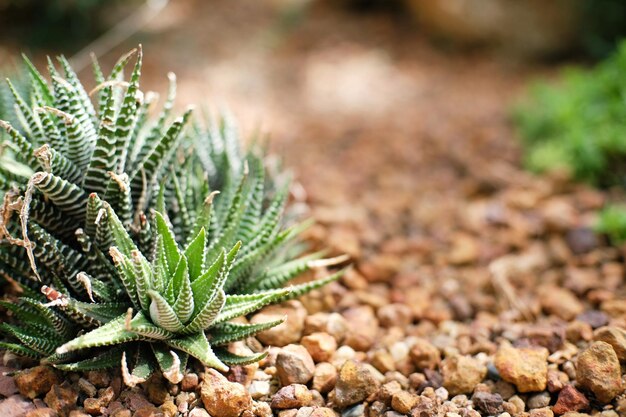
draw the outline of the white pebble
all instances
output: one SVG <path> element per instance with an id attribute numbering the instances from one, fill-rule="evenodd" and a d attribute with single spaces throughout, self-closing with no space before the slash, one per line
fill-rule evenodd
<path id="1" fill-rule="evenodd" d="M 393 359 L 396 363 L 401 362 L 407 359 L 409 354 L 410 348 L 406 343 L 402 342 L 396 342 L 390 347 L 389 351 Z"/>
<path id="2" fill-rule="evenodd" d="M 439 398 L 442 402 L 447 400 L 449 396 L 448 390 L 443 387 L 440 387 L 435 390 L 435 394 L 437 398 Z"/>
<path id="3" fill-rule="evenodd" d="M 263 397 L 269 395 L 270 391 L 270 385 L 269 381 L 254 380 L 249 386 L 248 390 L 250 394 L 253 399 L 258 399 Z"/>

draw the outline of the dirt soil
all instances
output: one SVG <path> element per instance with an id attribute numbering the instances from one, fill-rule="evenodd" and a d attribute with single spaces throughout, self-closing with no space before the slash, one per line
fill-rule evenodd
<path id="1" fill-rule="evenodd" d="M 518 415 L 538 416 L 599 414 L 605 417 L 626 415 L 622 362 L 626 359 L 626 298 L 622 249 L 610 247 L 589 228 L 607 196 L 557 174 L 538 178 L 522 170 L 520 151 L 508 116 L 510 107 L 533 77 L 557 70 L 479 51 L 465 52 L 437 49 L 405 17 L 379 13 L 356 13 L 317 2 L 304 8 L 291 1 L 192 0 L 172 3 L 159 19 L 103 59 L 110 60 L 142 41 L 146 58 L 144 87 L 164 91 L 167 70 L 178 74 L 180 103 L 206 103 L 212 110 L 226 105 L 241 121 L 242 133 L 269 132 L 272 151 L 283 158 L 301 186 L 293 189 L 303 211 L 319 221 L 307 234 L 312 245 L 331 248 L 333 254 L 349 253 L 355 266 L 341 281 L 300 301 L 266 310 L 258 319 L 289 314 L 288 323 L 259 337 L 261 343 L 274 346 L 264 363 L 233 369 L 226 377 L 244 384 L 255 401 L 233 412 L 237 391 L 219 376 L 200 368 L 179 386 L 166 386 L 158 379 L 119 396 L 120 386 L 101 410 L 105 415 L 124 416 L 173 415 L 202 417 L 205 407 L 213 417 L 267 417 L 273 413 L 282 417 L 356 417 Z M 101 391 L 95 397 L 107 395 L 97 373 L 83 378 Z"/>

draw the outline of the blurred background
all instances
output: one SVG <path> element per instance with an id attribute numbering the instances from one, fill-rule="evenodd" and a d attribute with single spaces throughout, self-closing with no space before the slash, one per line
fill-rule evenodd
<path id="1" fill-rule="evenodd" d="M 522 168 L 525 158 L 519 136 L 525 125 L 538 126 L 537 118 L 515 117 L 515 105 L 529 95 L 527 87 L 539 79 L 559 82 L 563 66 L 591 67 L 615 52 L 621 36 L 626 33 L 626 3 L 620 0 L 381 0 L 126 0 L 0 0 L 0 71 L 17 79 L 22 66 L 20 55 L 22 51 L 39 66 L 45 65 L 46 56 L 62 53 L 71 59 L 88 87 L 93 86 L 88 52 L 95 52 L 106 71 L 123 52 L 142 42 L 145 53 L 142 89 L 165 92 L 168 72 L 177 73 L 179 90 L 178 107 L 194 103 L 212 109 L 228 108 L 238 117 L 244 136 L 260 131 L 268 135 L 271 148 L 282 157 L 304 187 L 300 197 L 311 203 L 321 224 L 334 224 L 333 233 L 315 229 L 310 233 L 357 258 L 365 252 L 378 252 L 401 236 L 402 245 L 441 244 L 445 247 L 476 245 L 458 232 L 465 203 L 511 186 L 527 187 L 533 180 Z M 506 239 L 469 252 L 488 260 L 508 250 L 500 247 L 522 245 Z M 531 101 L 531 110 L 544 106 Z M 552 159 L 540 166 L 552 168 Z"/>

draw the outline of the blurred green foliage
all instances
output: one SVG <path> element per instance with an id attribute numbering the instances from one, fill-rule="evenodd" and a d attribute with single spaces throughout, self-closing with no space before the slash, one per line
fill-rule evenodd
<path id="1" fill-rule="evenodd" d="M 615 54 L 592 69 L 567 69 L 558 84 L 540 82 L 532 86 L 528 99 L 514 110 L 514 118 L 525 145 L 525 162 L 528 168 L 538 173 L 557 168 L 565 168 L 576 178 L 601 187 L 616 185 L 626 185 L 626 41 L 619 46 Z"/>
<path id="2" fill-rule="evenodd" d="M 626 41 L 623 41 L 613 55 L 592 69 L 572 68 L 565 70 L 557 83 L 539 82 L 532 86 L 527 100 L 515 109 L 514 118 L 525 148 L 525 163 L 528 168 L 536 172 L 565 169 L 578 179 L 600 187 L 620 186 L 626 188 Z M 626 207 L 621 205 L 609 205 L 600 212 L 595 227 L 597 232 L 607 235 L 611 243 L 617 245 L 626 242 Z"/>
<path id="3" fill-rule="evenodd" d="M 626 242 L 626 207 L 615 205 L 609 205 L 600 212 L 598 220 L 596 224 L 596 231 L 607 235 L 613 245 L 618 245 Z"/>

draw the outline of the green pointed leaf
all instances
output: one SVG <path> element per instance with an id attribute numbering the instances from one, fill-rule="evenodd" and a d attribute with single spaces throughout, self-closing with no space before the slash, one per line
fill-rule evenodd
<path id="1" fill-rule="evenodd" d="M 215 355 L 203 331 L 189 336 L 169 340 L 165 342 L 168 345 L 184 352 L 185 352 L 201 361 L 205 365 L 224 372 L 228 371 L 228 367 Z"/>
<path id="2" fill-rule="evenodd" d="M 242 356 L 236 355 L 223 348 L 219 348 L 215 350 L 216 356 L 224 363 L 231 366 L 241 366 L 256 363 L 263 359 L 267 356 L 268 352 L 266 351 L 252 355 L 248 356 Z"/>
<path id="3" fill-rule="evenodd" d="M 225 345 L 237 341 L 245 339 L 256 334 L 274 327 L 283 323 L 285 319 L 276 320 L 268 322 L 251 324 L 243 323 L 235 323 L 225 322 L 210 328 L 210 341 L 212 345 L 217 346 Z"/>
<path id="4" fill-rule="evenodd" d="M 213 323 L 216 324 L 222 323 L 258 310 L 263 307 L 286 297 L 292 291 L 288 289 L 280 289 L 262 292 L 256 294 L 242 295 L 228 295 L 227 297 L 225 306 L 217 317 Z"/>
<path id="5" fill-rule="evenodd" d="M 36 333 L 23 328 L 5 323 L 0 323 L 0 332 L 7 334 L 19 340 L 23 345 L 31 350 L 35 351 L 42 355 L 49 355 L 54 352 L 55 348 L 61 344 L 62 342 L 60 338 L 53 338 L 49 336 L 45 336 L 40 333 Z"/>
<path id="6" fill-rule="evenodd" d="M 116 140 L 114 136 L 114 129 L 115 107 L 112 87 L 105 87 L 103 91 L 105 99 L 103 107 L 100 111 L 100 121 L 98 131 L 98 135 L 83 182 L 84 189 L 90 192 L 104 193 L 106 189 L 107 179 L 107 172 L 115 172 L 116 164 Z"/>
<path id="7" fill-rule="evenodd" d="M 107 223 L 108 229 L 112 237 L 114 243 L 120 252 L 128 258 L 131 258 L 133 250 L 139 252 L 137 247 L 122 224 L 117 215 L 110 205 L 106 202 L 103 202 L 103 206 L 106 210 L 107 214 Z"/>
<path id="8" fill-rule="evenodd" d="M 130 138 L 137 119 L 137 111 L 139 107 L 138 92 L 143 56 L 142 49 L 140 45 L 137 54 L 137 60 L 131 76 L 130 81 L 119 112 L 116 121 L 115 135 L 116 139 L 115 152 L 117 156 L 116 167 L 116 172 L 120 173 L 124 172 Z"/>
<path id="9" fill-rule="evenodd" d="M 31 349 L 19 344 L 0 341 L 0 350 L 5 350 L 20 356 L 26 357 L 34 359 L 40 359 L 43 355 L 35 350 Z"/>
<path id="10" fill-rule="evenodd" d="M 94 320 L 99 324 L 103 324 L 115 319 L 126 312 L 128 305 L 124 302 L 94 303 L 90 303 L 82 302 L 70 299 L 67 306 L 63 309 L 70 309 L 79 314 L 87 318 Z"/>
<path id="11" fill-rule="evenodd" d="M 184 327 L 174 310 L 167 302 L 164 297 L 155 291 L 151 290 L 147 292 L 150 297 L 151 301 L 149 311 L 151 320 L 157 325 L 167 330 L 175 333 L 180 331 Z"/>
<path id="12" fill-rule="evenodd" d="M 228 277 L 230 269 L 234 261 L 241 246 L 241 242 L 238 242 L 227 255 L 223 250 L 220 259 L 216 260 L 206 273 L 192 283 L 192 288 L 194 296 L 195 309 L 196 313 L 204 308 L 205 304 L 211 300 L 219 290 L 221 290 Z"/>
<path id="13" fill-rule="evenodd" d="M 174 274 L 176 268 L 178 264 L 181 255 L 173 234 L 168 225 L 165 219 L 161 213 L 155 211 L 156 225 L 157 233 L 162 236 L 165 259 L 167 263 L 169 274 Z"/>
<path id="14" fill-rule="evenodd" d="M 310 269 L 310 265 L 311 261 L 319 260 L 324 256 L 324 252 L 320 251 L 288 262 L 283 263 L 275 267 L 269 269 L 264 273 L 259 275 L 256 279 L 249 282 L 242 288 L 242 293 L 252 293 L 256 291 L 282 287 L 285 284 L 297 276 L 302 274 Z M 236 273 L 239 262 L 233 266 L 233 273 Z"/>
<path id="15" fill-rule="evenodd" d="M 170 382 L 174 384 L 177 384 L 181 382 L 185 374 L 187 361 L 189 356 L 187 353 L 173 349 L 173 350 L 164 345 L 156 343 L 152 343 L 151 345 L 153 352 L 163 376 Z"/>
<path id="16" fill-rule="evenodd" d="M 41 94 L 46 104 L 51 105 L 53 104 L 53 98 L 52 93 L 47 83 L 42 75 L 28 58 L 25 54 L 21 54 L 25 63 L 32 80 L 32 82 L 37 91 Z"/>
<path id="17" fill-rule="evenodd" d="M 211 217 L 213 212 L 213 199 L 220 192 L 213 192 L 207 196 L 198 212 L 196 216 L 189 236 L 192 238 L 196 236 L 203 227 L 206 231 L 210 226 Z M 206 261 L 206 253 L 204 256 Z"/>
<path id="18" fill-rule="evenodd" d="M 163 287 L 155 285 L 156 284 L 151 270 L 150 265 L 143 255 L 139 250 L 131 250 L 131 260 L 135 273 L 137 297 L 143 310 L 147 310 L 150 305 L 150 298 L 148 293 L 151 288 L 150 284 L 152 281 L 153 285 L 152 288 L 158 291 L 162 291 Z"/>
<path id="19" fill-rule="evenodd" d="M 156 371 L 157 367 L 153 354 L 147 346 L 138 346 L 134 353 L 130 355 L 125 351 L 122 355 L 121 363 L 122 367 L 122 376 L 125 384 L 132 388 L 138 384 L 147 381 L 152 374 Z M 129 372 L 129 367 L 132 367 L 132 371 Z"/>
<path id="20" fill-rule="evenodd" d="M 326 285 L 339 279 L 350 268 L 348 267 L 327 277 L 302 284 L 296 285 L 290 287 L 290 292 L 281 297 L 277 298 L 274 302 L 281 302 L 297 298 L 303 295 L 308 293 L 313 290 L 318 289 Z"/>
<path id="21" fill-rule="evenodd" d="M 130 322 L 128 330 L 150 339 L 153 340 L 166 340 L 175 337 L 175 334 L 163 328 L 156 325 L 146 317 L 143 312 L 138 312 Z"/>
<path id="22" fill-rule="evenodd" d="M 130 298 L 133 308 L 140 310 L 142 306 L 138 297 L 137 288 L 138 277 L 135 267 L 128 257 L 121 252 L 117 247 L 113 246 L 109 251 L 110 256 L 118 272 L 120 280 L 124 287 L 127 295 Z"/>
<path id="23" fill-rule="evenodd" d="M 212 300 L 206 303 L 204 307 L 195 315 L 190 323 L 181 330 L 181 333 L 185 334 L 189 334 L 204 330 L 208 328 L 218 315 L 224 306 L 226 297 L 224 292 L 220 289 Z"/>
<path id="24" fill-rule="evenodd" d="M 67 363 L 55 363 L 53 367 L 65 371 L 74 372 L 95 370 L 106 369 L 119 366 L 121 358 L 126 346 L 120 346 L 111 348 L 96 356 L 91 358 L 79 361 Z"/>
<path id="25" fill-rule="evenodd" d="M 184 252 L 189 264 L 189 275 L 192 282 L 203 273 L 205 272 L 205 261 L 206 239 L 205 229 L 202 227 L 197 235 L 188 246 Z"/>
<path id="26" fill-rule="evenodd" d="M 194 311 L 194 298 L 188 271 L 186 267 L 186 261 L 182 262 L 187 258 L 183 255 L 180 262 L 173 279 L 175 282 L 174 291 L 178 290 L 175 303 L 173 304 L 173 308 L 177 316 L 182 323 L 187 323 Z"/>
<path id="27" fill-rule="evenodd" d="M 89 348 L 115 345 L 132 341 L 145 340 L 145 337 L 126 329 L 126 314 L 125 314 L 93 330 L 70 341 L 57 348 L 56 353 L 61 354 Z"/>

